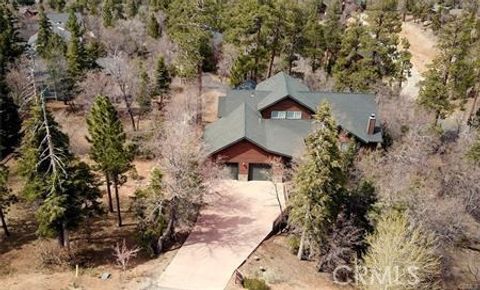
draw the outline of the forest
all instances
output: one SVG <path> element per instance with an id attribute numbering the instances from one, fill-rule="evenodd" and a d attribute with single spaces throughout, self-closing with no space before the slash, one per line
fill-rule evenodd
<path id="1" fill-rule="evenodd" d="M 353 138 L 345 149 L 332 105 L 322 102 L 313 116 L 314 128 L 304 140 L 304 150 L 285 167 L 272 160 L 272 170 L 281 175 L 281 182 L 272 181 L 281 210 L 274 230 L 235 272 L 243 274 L 238 284 L 234 273 L 226 289 L 480 289 L 480 104 L 480 1 L 476 0 L 299 0 L 2 0 L 0 4 L 0 223 L 0 281 L 9 289 L 154 289 L 156 281 L 184 244 L 205 209 L 221 196 L 226 177 L 225 165 L 210 158 L 203 135 L 205 126 L 217 120 L 217 100 L 231 90 L 242 90 L 282 72 L 298 79 L 315 91 L 374 95 L 384 141 L 374 148 L 361 146 Z M 284 193 L 284 207 L 279 197 L 279 187 Z"/>

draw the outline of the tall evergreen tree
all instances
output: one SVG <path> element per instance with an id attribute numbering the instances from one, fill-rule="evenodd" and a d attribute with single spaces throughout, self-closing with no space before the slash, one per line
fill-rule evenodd
<path id="1" fill-rule="evenodd" d="M 7 167 L 3 165 L 0 165 L 0 221 L 2 224 L 3 229 L 6 236 L 10 235 L 7 225 L 5 217 L 9 207 L 16 199 L 14 195 L 12 194 L 10 189 L 8 186 L 8 178 L 9 172 Z"/>
<path id="2" fill-rule="evenodd" d="M 70 77 L 75 80 L 81 75 L 83 67 L 83 63 L 85 62 L 83 58 L 83 46 L 81 43 L 79 38 L 72 35 L 72 38 L 69 43 L 67 48 L 66 57 L 67 62 L 68 66 L 68 72 Z"/>
<path id="3" fill-rule="evenodd" d="M 70 151 L 68 137 L 59 129 L 58 125 L 48 111 L 42 97 L 36 104 L 32 105 L 29 119 L 25 125 L 25 137 L 22 143 L 21 151 L 22 157 L 19 165 L 20 173 L 25 177 L 27 181 L 23 188 L 23 192 L 26 198 L 36 202 L 40 205 L 37 211 L 38 231 L 41 236 L 57 236 L 60 246 L 69 246 L 69 231 L 77 228 L 81 220 L 99 211 L 97 199 L 101 196 L 87 165 L 77 160 Z"/>
<path id="4" fill-rule="evenodd" d="M 379 79 L 379 76 L 376 69 L 372 65 L 372 39 L 366 27 L 362 24 L 360 20 L 357 19 L 349 25 L 343 37 L 340 50 L 333 70 L 337 89 L 341 90 L 360 91 L 368 91 L 373 83 Z"/>
<path id="5" fill-rule="evenodd" d="M 150 79 L 143 65 L 142 64 L 139 71 L 140 75 L 140 79 L 139 90 L 136 97 L 136 100 L 139 107 L 139 112 L 137 122 L 137 129 L 140 125 L 140 118 L 145 114 L 151 111 L 152 107 L 152 95 L 150 89 L 151 85 L 150 84 Z"/>
<path id="6" fill-rule="evenodd" d="M 290 221 L 301 229 L 302 232 L 298 256 L 300 260 L 303 256 L 304 252 L 304 247 L 308 241 L 317 241 L 326 235 L 327 225 L 336 218 L 340 209 L 336 205 L 336 200 L 343 191 L 346 183 L 346 175 L 344 167 L 344 157 L 338 146 L 338 139 L 337 126 L 331 114 L 331 110 L 328 104 L 324 103 L 319 108 L 314 117 L 317 128 L 305 139 L 306 151 L 304 157 L 294 177 L 295 188 L 295 192 L 291 199 L 291 204 L 292 208 L 290 217 Z"/>
<path id="7" fill-rule="evenodd" d="M 304 13 L 305 7 L 299 5 L 299 4 L 292 1 L 287 1 L 285 8 L 281 7 L 283 10 L 284 8 L 286 12 L 285 23 L 285 37 L 282 45 L 285 56 L 287 67 L 288 73 L 293 73 L 293 68 L 294 62 L 297 61 L 299 55 L 303 54 L 305 47 L 306 41 L 305 37 L 305 33 L 306 19 Z"/>
<path id="8" fill-rule="evenodd" d="M 159 38 L 161 35 L 161 29 L 155 14 L 151 13 L 149 19 L 148 18 L 147 28 L 147 32 L 149 36 L 155 39 Z"/>
<path id="9" fill-rule="evenodd" d="M 140 4 L 138 0 L 127 0 L 126 5 L 126 13 L 128 18 L 132 18 L 136 16 L 138 14 L 139 6 Z"/>
<path id="10" fill-rule="evenodd" d="M 46 15 L 44 10 L 43 5 L 41 5 L 39 11 L 39 27 L 37 35 L 36 50 L 39 54 L 40 56 L 44 57 L 47 55 L 49 47 L 50 42 L 50 38 L 53 33 L 50 22 L 49 21 Z"/>
<path id="11" fill-rule="evenodd" d="M 275 42 L 282 34 L 279 26 L 274 24 L 276 19 L 271 20 L 272 16 L 278 16 L 278 13 L 272 13 L 271 8 L 264 2 L 253 0 L 246 0 L 248 1 L 236 2 L 231 9 L 227 10 L 227 14 L 225 18 L 227 22 L 225 33 L 225 40 L 239 48 L 240 54 L 239 59 L 235 60 L 234 68 L 237 81 L 241 76 L 256 81 L 262 78 L 266 74 L 268 67 L 268 40 L 271 40 L 271 52 L 270 63 L 272 63 L 272 58 L 277 54 L 274 49 L 276 48 Z M 239 69 L 249 69 L 242 71 Z M 252 63 L 252 65 L 246 65 Z"/>
<path id="12" fill-rule="evenodd" d="M 20 132 L 21 128 L 21 120 L 18 111 L 18 106 L 14 102 L 11 96 L 8 95 L 8 90 L 0 90 L 0 160 L 7 154 L 12 151 L 13 147 L 17 145 L 19 141 L 21 136 Z"/>
<path id="13" fill-rule="evenodd" d="M 0 160 L 15 147 L 14 146 L 18 144 L 20 138 L 21 120 L 18 112 L 18 108 L 9 94 L 9 90 L 5 81 L 8 64 L 16 58 L 21 53 L 22 49 L 19 44 L 19 40 L 15 26 L 15 22 L 11 9 L 5 4 L 0 4 Z"/>
<path id="14" fill-rule="evenodd" d="M 369 11 L 368 18 L 369 25 L 368 27 L 373 38 L 372 53 L 372 64 L 375 68 L 377 76 L 393 78 L 396 74 L 397 67 L 395 63 L 399 56 L 400 41 L 399 34 L 401 30 L 401 16 L 398 10 L 398 0 L 381 0 L 376 2 L 375 2 Z"/>
<path id="15" fill-rule="evenodd" d="M 183 77 L 188 78 L 197 78 L 198 86 L 198 90 L 196 104 L 196 120 L 197 124 L 202 124 L 202 108 L 201 95 L 203 90 L 202 81 L 203 64 L 206 56 L 203 52 L 208 52 L 212 42 L 212 32 L 217 24 L 219 2 L 212 0 L 208 0 L 192 3 L 191 1 L 185 0 L 174 0 L 168 7 L 166 23 L 167 31 L 170 36 L 181 49 L 176 61 L 178 74 Z"/>
<path id="16" fill-rule="evenodd" d="M 328 7 L 324 28 L 324 34 L 326 47 L 325 50 L 325 56 L 324 63 L 326 72 L 330 75 L 332 73 L 334 64 L 335 64 L 339 53 L 341 48 L 342 40 L 342 36 L 345 29 L 345 25 L 341 21 L 341 1 L 337 0 L 333 0 Z"/>
<path id="17" fill-rule="evenodd" d="M 74 9 L 70 9 L 69 12 L 69 14 L 66 25 L 66 29 L 71 33 L 72 37 L 76 37 L 77 38 L 82 37 L 84 32 L 79 22 Z"/>
<path id="18" fill-rule="evenodd" d="M 48 0 L 48 5 L 53 9 L 57 11 L 62 11 L 64 8 L 66 4 L 66 1 L 64 0 Z"/>
<path id="19" fill-rule="evenodd" d="M 116 207 L 118 219 L 118 225 L 122 227 L 122 221 L 120 209 L 119 187 L 123 181 L 122 174 L 131 168 L 132 154 L 125 145 L 126 139 L 126 135 L 123 130 L 123 126 L 114 107 L 108 98 L 104 96 L 97 96 L 89 114 L 87 118 L 87 122 L 89 134 L 88 140 L 92 145 L 90 152 L 90 156 L 96 163 L 97 170 L 103 172 L 106 178 L 107 184 L 107 191 L 109 195 L 109 207 L 112 212 L 113 208 L 111 200 L 110 185 L 111 180 L 115 191 Z"/>
<path id="20" fill-rule="evenodd" d="M 312 71 L 314 72 L 321 67 L 323 60 L 327 44 L 325 38 L 324 26 L 319 21 L 318 9 L 317 5 L 311 5 L 307 22 L 304 29 L 306 43 L 303 52 L 302 56 L 309 58 L 311 66 Z"/>
<path id="21" fill-rule="evenodd" d="M 164 57 L 160 56 L 158 59 L 154 77 L 155 77 L 154 82 L 154 87 L 153 94 L 159 97 L 159 104 L 162 109 L 165 104 L 165 100 L 169 92 L 172 79 L 170 72 L 168 68 L 165 63 Z"/>
<path id="22" fill-rule="evenodd" d="M 114 5 L 113 0 L 106 0 L 103 2 L 102 11 L 102 18 L 104 27 L 112 27 L 114 20 L 114 11 L 113 13 Z"/>
<path id="23" fill-rule="evenodd" d="M 418 100 L 419 103 L 435 113 L 435 124 L 441 118 L 446 117 L 458 107 L 463 107 L 468 91 L 473 85 L 475 78 L 475 73 L 473 64 L 468 58 L 468 53 L 472 44 L 473 19 L 467 15 L 454 17 L 446 24 L 441 28 L 438 46 L 439 53 L 435 58 L 424 74 L 424 80 L 420 83 L 421 87 Z"/>

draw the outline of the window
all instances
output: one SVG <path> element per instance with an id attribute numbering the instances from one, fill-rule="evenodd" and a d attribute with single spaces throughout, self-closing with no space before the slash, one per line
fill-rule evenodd
<path id="1" fill-rule="evenodd" d="M 287 111 L 287 119 L 301 119 L 302 117 L 302 113 L 299 111 Z"/>
<path id="2" fill-rule="evenodd" d="M 271 118 L 274 119 L 301 119 L 302 117 L 302 112 L 300 111 L 272 111 L 271 114 Z"/>
<path id="3" fill-rule="evenodd" d="M 271 118 L 274 119 L 285 119 L 286 117 L 286 111 L 272 111 L 271 114 Z"/>

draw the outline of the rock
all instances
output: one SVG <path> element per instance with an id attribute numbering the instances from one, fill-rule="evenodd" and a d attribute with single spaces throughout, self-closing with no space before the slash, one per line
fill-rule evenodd
<path id="1" fill-rule="evenodd" d="M 100 279 L 105 280 L 107 280 L 111 278 L 111 273 L 105 272 L 101 274 Z"/>
<path id="2" fill-rule="evenodd" d="M 265 272 L 266 270 L 267 269 L 262 266 L 260 266 L 260 270 L 261 272 Z"/>
<path id="3" fill-rule="evenodd" d="M 256 256 L 254 256 L 254 260 L 257 261 L 261 260 L 260 259 L 260 257 Z"/>

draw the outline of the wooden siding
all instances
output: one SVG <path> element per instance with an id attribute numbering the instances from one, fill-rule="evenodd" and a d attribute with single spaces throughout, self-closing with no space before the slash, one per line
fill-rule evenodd
<path id="1" fill-rule="evenodd" d="M 312 117 L 312 112 L 307 108 L 295 101 L 290 98 L 287 98 L 271 106 L 264 109 L 261 113 L 263 118 L 266 119 L 270 119 L 271 117 L 271 112 L 274 111 L 301 111 L 302 113 L 302 119 L 311 119 Z"/>
<path id="2" fill-rule="evenodd" d="M 268 152 L 259 147 L 252 143 L 247 140 L 242 140 L 234 144 L 233 144 L 217 153 L 216 153 L 211 157 L 215 160 L 218 160 L 222 162 L 229 163 L 239 163 L 239 174 L 248 174 L 249 167 L 248 167 L 250 163 L 255 163 L 266 164 L 270 162 L 272 158 L 279 157 L 279 156 Z"/>

